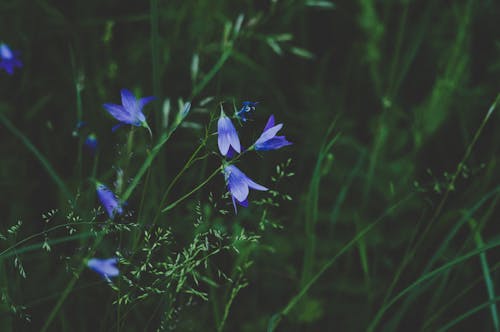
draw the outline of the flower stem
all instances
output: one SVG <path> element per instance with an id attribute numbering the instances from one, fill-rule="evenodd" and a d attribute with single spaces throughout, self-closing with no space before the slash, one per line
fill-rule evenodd
<path id="1" fill-rule="evenodd" d="M 214 171 L 207 179 L 194 188 L 189 192 L 171 204 L 167 206 L 162 210 L 160 211 L 163 213 L 169 211 L 181 202 L 187 198 L 200 189 L 204 186 L 222 170 L 222 166 L 221 166 L 214 170 Z"/>

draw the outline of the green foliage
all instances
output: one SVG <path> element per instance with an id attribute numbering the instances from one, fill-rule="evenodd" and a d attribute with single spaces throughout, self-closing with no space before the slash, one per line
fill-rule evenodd
<path id="1" fill-rule="evenodd" d="M 283 0 L 261 1 L 112 1 L 0 1 L 0 41 L 19 51 L 24 65 L 11 76 L 0 70 L 0 331 L 19 331 L 431 331 L 462 330 L 498 331 L 499 248 L 500 152 L 499 105 L 500 43 L 497 38 L 499 5 L 493 1 L 375 0 L 341 1 Z M 280 151 L 260 153 L 234 162 L 270 191 L 251 196 L 250 206 L 235 213 L 224 182 L 217 151 L 216 124 L 221 106 L 231 115 L 246 100 L 259 101 L 256 111 L 240 130 L 244 149 L 258 137 L 269 115 L 273 113 L 293 145 Z M 113 122 L 101 105 L 115 99 L 121 88 L 129 88 L 137 94 L 158 97 L 145 112 L 153 137 L 139 128 L 121 128 L 111 133 Z M 126 215 L 110 221 L 96 199 L 94 181 L 106 182 L 125 204 Z M 84 265 L 90 257 L 119 257 L 120 276 L 108 283 Z M 97 135 L 100 147 L 93 156 L 82 146 L 89 133 Z"/>

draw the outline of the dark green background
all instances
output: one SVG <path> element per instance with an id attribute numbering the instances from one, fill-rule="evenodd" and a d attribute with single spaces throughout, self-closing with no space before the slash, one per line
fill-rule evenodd
<path id="1" fill-rule="evenodd" d="M 498 109 L 483 122 L 500 89 L 500 7 L 496 1 L 425 1 L 381 0 L 335 1 L 334 8 L 322 8 L 299 0 L 257 1 L 204 0 L 196 1 L 96 1 L 2 0 L 0 4 L 0 40 L 20 51 L 24 67 L 11 76 L 0 72 L 0 207 L 0 232 L 20 219 L 25 221 L 18 240 L 44 229 L 41 214 L 53 208 L 68 210 L 67 199 L 36 157 L 6 124 L 7 120 L 45 156 L 73 194 L 82 193 L 78 209 L 83 215 L 98 204 L 91 181 L 92 158 L 81 151 L 82 140 L 90 130 L 99 136 L 98 178 L 111 185 L 119 147 L 126 140 L 127 129 L 110 132 L 115 123 L 100 106 L 106 102 L 119 103 L 119 89 L 126 87 L 143 96 L 156 95 L 160 99 L 144 109 L 155 138 L 160 132 L 162 101 L 168 97 L 176 110 L 177 99 L 191 100 L 195 106 L 206 97 L 215 97 L 206 109 L 218 116 L 218 103 L 225 100 L 228 114 L 244 100 L 260 101 L 253 120 L 240 132 L 245 146 L 257 137 L 271 113 L 285 126 L 282 131 L 294 146 L 248 158 L 238 166 L 256 182 L 268 185 L 277 164 L 291 158 L 294 177 L 280 183 L 278 190 L 291 195 L 294 199 L 268 211 L 270 219 L 284 227 L 261 232 L 260 244 L 249 252 L 254 263 L 246 275 L 250 285 L 235 298 L 225 331 L 265 331 L 272 316 L 284 308 L 322 267 L 364 229 L 384 216 L 366 235 L 342 253 L 279 324 L 277 331 L 365 331 L 383 304 L 385 295 L 392 298 L 422 276 L 431 258 L 433 270 L 478 247 L 477 236 L 485 242 L 498 241 L 499 153 Z M 416 287 L 386 312 L 377 328 L 386 331 L 435 330 L 469 310 L 488 301 L 484 267 L 476 255 Z M 3 307 L 0 317 L 1 331 L 38 331 L 69 278 L 59 257 L 78 255 L 79 249 L 74 243 L 54 245 L 50 254 L 37 249 L 21 256 L 29 277 L 22 279 L 12 265 L 13 256 L 2 260 L 1 285 L 15 304 L 25 304 L 33 320 L 29 325 Z M 52 325 L 53 331 L 108 331 L 114 324 L 112 291 L 86 270 Z M 161 194 L 198 144 L 203 131 L 180 127 L 159 155 L 152 169 L 144 207 L 146 217 L 157 209 Z M 182 308 L 173 329 L 181 331 L 215 330 L 212 306 L 221 306 L 220 298 Z M 121 327 L 122 331 L 156 330 L 158 321 L 153 300 L 138 306 Z M 188 202 L 161 218 L 159 222 L 174 228 L 181 244 L 190 237 L 193 204 Z M 189 170 L 175 188 L 172 197 L 179 197 L 204 179 L 217 164 L 210 158 Z M 223 39 L 225 25 L 236 20 L 239 14 L 244 14 L 243 26 L 228 56 L 205 86 L 200 84 L 228 48 Z M 218 221 L 231 232 L 237 224 L 256 232 L 260 207 L 252 206 Z M 490 309 L 486 306 L 451 329 L 459 331 L 494 331 Z M 138 167 L 152 144 L 146 134 L 137 135 L 136 155 L 131 161 L 131 170 Z M 220 175 L 194 197 L 207 204 L 208 192 L 224 193 L 224 182 Z M 498 287 L 498 248 L 486 252 L 492 284 Z M 284 33 L 294 35 L 291 41 L 279 42 L 281 55 L 266 42 Z M 209 116 L 193 110 L 187 120 L 205 126 Z M 199 54 L 199 76 L 193 81 L 190 73 L 193 54 Z M 236 257 L 222 257 L 216 262 L 230 271 Z M 78 138 L 71 135 L 79 119 L 88 122 Z M 446 239 L 462 217 L 471 214 L 450 241 Z M 140 194 L 131 196 L 128 205 L 133 210 L 140 202 Z M 390 286 L 405 259 L 407 263 L 391 291 Z M 293 53 L 293 46 L 309 51 L 304 57 Z M 437 255 L 435 250 L 446 241 L 447 249 Z M 446 191 L 455 173 L 453 190 Z M 231 211 L 229 200 L 219 202 Z M 209 149 L 216 151 L 214 136 Z M 480 227 L 467 226 L 473 219 Z M 325 147 L 338 134 L 333 146 Z M 112 245 L 102 250 L 112 254 Z M 262 195 L 252 191 L 251 199 Z"/>

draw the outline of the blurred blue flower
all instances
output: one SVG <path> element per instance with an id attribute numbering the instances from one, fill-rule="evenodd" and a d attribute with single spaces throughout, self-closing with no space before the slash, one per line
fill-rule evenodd
<path id="1" fill-rule="evenodd" d="M 235 153 L 231 152 L 230 154 L 230 148 L 233 148 L 235 152 L 240 153 L 241 151 L 241 147 L 238 135 L 234 126 L 231 120 L 227 117 L 221 108 L 221 113 L 220 117 L 218 121 L 218 146 L 220 151 L 222 155 L 231 157 Z"/>
<path id="2" fill-rule="evenodd" d="M 236 166 L 232 165 L 228 165 L 224 167 L 223 172 L 227 186 L 232 197 L 232 200 L 235 211 L 237 214 L 236 202 L 242 206 L 248 207 L 248 202 L 249 188 L 261 191 L 266 191 L 269 189 L 265 187 L 256 183 L 249 178 L 240 170 Z"/>
<path id="3" fill-rule="evenodd" d="M 255 150 L 262 151 L 266 151 L 279 149 L 285 146 L 291 145 L 292 143 L 286 140 L 285 136 L 276 136 L 277 132 L 284 126 L 281 124 L 275 125 L 274 119 L 274 115 L 271 115 L 266 125 L 262 134 L 256 141 L 253 146 Z"/>
<path id="4" fill-rule="evenodd" d="M 96 150 L 98 145 L 98 141 L 96 136 L 94 133 L 90 133 L 85 140 L 84 143 L 85 148 L 91 153 L 94 154 Z"/>
<path id="5" fill-rule="evenodd" d="M 119 127 L 126 124 L 141 127 L 147 128 L 151 135 L 151 131 L 148 125 L 145 117 L 142 111 L 143 107 L 150 102 L 156 98 L 153 96 L 138 99 L 134 96 L 132 92 L 126 89 L 121 89 L 121 97 L 122 105 L 119 105 L 107 103 L 102 106 L 116 119 L 121 123 L 113 128 L 113 131 Z"/>
<path id="6" fill-rule="evenodd" d="M 236 115 L 241 121 L 246 122 L 247 120 L 246 116 L 252 111 L 255 111 L 258 102 L 244 101 L 241 108 L 236 114 Z"/>
<path id="7" fill-rule="evenodd" d="M 8 45 L 4 43 L 0 43 L 0 68 L 2 68 L 11 76 L 14 72 L 14 68 L 17 67 L 21 68 L 22 67 L 22 63 L 19 58 L 19 52 L 11 50 Z"/>
<path id="8" fill-rule="evenodd" d="M 105 185 L 99 182 L 96 182 L 96 189 L 98 197 L 102 205 L 106 211 L 110 219 L 113 219 L 115 215 L 121 215 L 123 212 L 122 204 L 119 201 L 115 194 L 108 189 Z"/>
<path id="9" fill-rule="evenodd" d="M 107 259 L 92 258 L 87 261 L 87 266 L 102 276 L 106 280 L 111 283 L 110 277 L 115 277 L 119 275 L 119 269 L 115 266 L 118 262 L 118 259 L 115 257 Z"/>

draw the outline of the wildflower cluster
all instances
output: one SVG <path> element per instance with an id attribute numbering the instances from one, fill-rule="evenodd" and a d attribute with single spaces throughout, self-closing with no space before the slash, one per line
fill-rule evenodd
<path id="1" fill-rule="evenodd" d="M 244 173 L 238 168 L 232 164 L 231 160 L 234 156 L 234 161 L 239 158 L 242 153 L 253 150 L 258 151 L 265 151 L 276 150 L 291 144 L 284 136 L 276 136 L 278 132 L 282 129 L 283 124 L 279 124 L 275 125 L 274 115 L 271 115 L 261 135 L 247 150 L 242 152 L 242 149 L 238 134 L 230 118 L 226 115 L 221 106 L 221 111 L 218 123 L 218 145 L 220 153 L 227 159 L 223 161 L 222 170 L 229 191 L 231 195 L 235 213 L 237 213 L 236 203 L 244 207 L 248 207 L 248 197 L 250 188 L 256 190 L 267 192 L 268 188 L 253 181 Z M 254 111 L 257 103 L 255 102 L 244 101 L 241 110 L 235 113 L 235 117 L 243 122 L 247 121 L 247 115 L 250 111 Z"/>
<path id="2" fill-rule="evenodd" d="M 80 226 L 87 225 L 90 229 L 89 235 L 97 238 L 95 244 L 83 250 L 88 250 L 85 259 L 78 258 L 78 268 L 72 267 L 69 256 L 63 257 L 66 261 L 66 269 L 78 275 L 85 267 L 95 272 L 114 290 L 121 289 L 115 304 L 129 304 L 153 295 L 162 295 L 174 303 L 178 294 L 185 294 L 191 299 L 208 300 L 208 291 L 197 286 L 201 280 L 208 280 L 210 275 L 209 261 L 212 256 L 225 252 L 238 252 L 240 246 L 245 243 L 257 242 L 259 236 L 251 234 L 247 235 L 243 229 L 238 233 L 230 234 L 212 227 L 202 211 L 201 204 L 197 205 L 195 209 L 198 218 L 195 224 L 195 231 L 193 239 L 186 247 L 176 247 L 170 228 L 155 227 L 155 220 L 152 224 L 119 222 L 126 216 L 126 201 L 132 192 L 129 187 L 125 194 L 121 194 L 124 181 L 124 172 L 117 168 L 117 179 L 113 188 L 93 178 L 96 195 L 103 209 L 94 209 L 92 219 L 87 221 L 79 217 L 75 208 L 77 197 L 72 202 L 72 209 L 66 216 L 67 221 L 64 225 L 71 238 L 77 232 Z M 248 198 L 250 189 L 261 191 L 274 191 L 252 180 L 234 164 L 247 152 L 276 150 L 291 144 L 284 136 L 277 136 L 284 124 L 275 124 L 274 115 L 270 116 L 261 134 L 254 143 L 245 149 L 240 141 L 238 133 L 231 119 L 222 110 L 217 123 L 218 147 L 220 153 L 223 157 L 221 170 L 236 213 L 238 204 L 248 208 Z M 153 96 L 138 98 L 129 89 L 120 90 L 121 104 L 104 103 L 102 108 L 118 122 L 111 129 L 112 133 L 122 126 L 142 127 L 146 129 L 152 138 L 153 135 L 143 110 L 145 106 L 154 100 Z M 120 244 L 110 256 L 96 254 L 99 245 L 105 236 L 113 232 L 129 231 L 140 227 L 144 228 L 135 236 L 132 248 Z M 231 298 L 243 288 L 247 285 L 243 273 L 251 263 L 245 259 L 230 276 L 228 271 L 217 270 L 218 279 L 231 285 Z M 95 133 L 91 131 L 86 121 L 79 120 L 73 132 L 73 136 L 82 136 L 83 148 L 94 157 L 100 144 Z M 7 44 L 0 43 L 0 67 L 10 75 L 14 74 L 14 69 L 23 67 L 18 52 L 11 50 Z M 240 125 L 245 125 L 256 110 L 258 102 L 244 101 L 241 108 L 234 113 L 234 117 Z M 173 130 L 184 120 L 191 108 L 191 103 L 183 103 L 172 126 Z M 47 253 L 52 251 L 49 233 L 59 226 L 44 229 L 42 247 Z M 6 240 L 10 237 L 15 237 L 22 225 L 21 220 L 7 230 L 7 235 L 0 233 L 0 240 Z M 26 272 L 19 256 L 15 253 L 14 266 L 22 277 L 26 279 Z M 152 150 L 157 152 L 172 132 L 161 134 L 158 145 Z M 52 210 L 42 216 L 46 226 L 50 223 L 57 211 Z M 162 322 L 170 319 L 174 313 L 174 305 L 166 312 Z M 106 215 L 106 221 L 96 222 L 98 215 Z M 119 277 L 122 283 L 115 285 L 111 279 Z M 190 167 L 194 157 L 185 168 Z M 198 189 L 212 177 L 209 177 Z"/>

